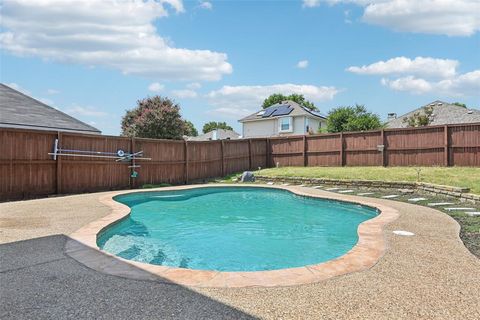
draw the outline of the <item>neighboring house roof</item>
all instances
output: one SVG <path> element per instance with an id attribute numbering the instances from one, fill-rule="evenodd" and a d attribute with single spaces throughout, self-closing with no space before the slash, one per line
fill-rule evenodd
<path id="1" fill-rule="evenodd" d="M 42 130 L 46 130 L 63 131 L 85 133 L 100 134 L 101 131 L 70 116 L 33 98 L 26 95 L 5 85 L 0 83 L 0 127 L 19 128 Z"/>
<path id="2" fill-rule="evenodd" d="M 237 121 L 244 122 L 252 121 L 265 120 L 287 116 L 309 116 L 319 118 L 326 119 L 326 117 L 318 112 L 307 110 L 309 109 L 304 108 L 297 103 L 290 100 L 288 100 L 281 103 L 273 105 L 265 109 L 260 110 Z"/>
<path id="3" fill-rule="evenodd" d="M 418 112 L 424 114 L 423 108 L 429 106 L 433 107 L 432 122 L 428 125 L 439 125 L 454 124 L 473 123 L 480 122 L 480 110 L 466 108 L 452 104 L 437 100 L 394 119 L 387 122 L 387 127 L 392 128 L 403 128 L 408 127 L 408 124 L 403 121 Z"/>
<path id="4" fill-rule="evenodd" d="M 207 133 L 200 135 L 196 137 L 187 137 L 188 142 L 189 141 L 199 141 L 220 140 L 225 140 L 230 139 L 232 140 L 241 138 L 240 137 L 240 136 L 237 132 L 230 130 L 220 129 L 216 129 Z"/>

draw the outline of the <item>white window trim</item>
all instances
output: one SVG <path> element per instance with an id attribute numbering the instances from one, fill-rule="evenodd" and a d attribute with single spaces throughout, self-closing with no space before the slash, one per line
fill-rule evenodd
<path id="1" fill-rule="evenodd" d="M 289 133 L 293 132 L 293 117 L 289 116 L 291 117 L 283 117 L 279 118 L 278 127 L 279 133 Z M 285 120 L 283 119 L 288 119 L 289 121 L 289 129 L 285 130 L 282 130 L 282 120 Z"/>

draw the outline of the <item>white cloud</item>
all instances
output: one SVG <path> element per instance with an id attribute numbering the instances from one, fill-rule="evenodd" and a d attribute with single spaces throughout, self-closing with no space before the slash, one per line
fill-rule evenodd
<path id="1" fill-rule="evenodd" d="M 409 92 L 415 94 L 435 93 L 444 96 L 458 96 L 475 94 L 475 92 L 480 92 L 480 70 L 476 70 L 463 74 L 457 74 L 457 68 L 460 63 L 456 60 L 418 57 L 412 60 L 405 57 L 397 57 L 385 61 L 381 61 L 359 67 L 353 66 L 345 69 L 350 72 L 363 75 L 382 75 L 381 84 L 393 90 L 398 91 Z"/>
<path id="2" fill-rule="evenodd" d="M 427 81 L 423 79 L 416 78 L 413 76 L 406 76 L 408 77 L 399 78 L 395 80 L 392 80 L 384 78 L 383 77 L 381 81 L 382 85 L 386 86 L 396 91 L 405 91 L 410 92 L 416 94 L 421 94 L 426 93 L 432 91 L 433 85 Z"/>
<path id="3" fill-rule="evenodd" d="M 364 65 L 360 67 L 354 66 L 347 68 L 347 71 L 358 74 L 375 75 L 406 74 L 429 77 L 447 77 L 454 76 L 459 62 L 455 60 L 445 59 L 437 59 L 429 57 L 417 57 L 412 60 L 405 57 L 398 57 L 383 61 L 376 62 L 369 65 Z"/>
<path id="4" fill-rule="evenodd" d="M 185 86 L 189 89 L 190 89 L 194 90 L 199 89 L 203 86 L 200 83 L 196 82 L 193 83 L 190 83 Z"/>
<path id="5" fill-rule="evenodd" d="M 2 31 L 0 35 L 0 45 L 10 53 L 20 56 L 34 56 L 56 61 L 82 64 L 88 66 L 103 66 L 119 70 L 123 73 L 173 80 L 205 80 L 210 81 L 219 80 L 223 75 L 232 73 L 232 66 L 228 63 L 226 54 L 207 50 L 194 50 L 174 47 L 158 35 L 154 23 L 156 19 L 168 16 L 169 12 L 166 7 L 171 7 L 177 14 L 184 11 L 182 0 L 145 0 L 125 0 L 121 1 L 109 0 L 44 0 L 40 1 L 20 0 L 7 0 L 2 3 L 0 25 Z"/>
<path id="6" fill-rule="evenodd" d="M 302 6 L 305 7 L 310 8 L 319 6 L 321 1 L 319 0 L 303 0 L 303 2 Z"/>
<path id="7" fill-rule="evenodd" d="M 344 22 L 348 24 L 351 24 L 352 22 L 351 18 L 350 17 L 350 10 L 345 10 L 344 13 Z"/>
<path id="8" fill-rule="evenodd" d="M 180 98 L 186 98 L 184 99 L 191 98 L 195 98 L 199 95 L 194 90 L 186 89 L 183 89 L 179 90 L 172 90 L 171 92 L 175 97 Z"/>
<path id="9" fill-rule="evenodd" d="M 47 94 L 51 95 L 55 95 L 60 93 L 60 91 L 55 89 L 48 89 L 47 92 Z"/>
<path id="10" fill-rule="evenodd" d="M 364 7 L 362 20 L 367 23 L 384 26 L 392 29 L 396 31 L 433 34 L 438 34 L 452 36 L 468 36 L 472 35 L 480 30 L 480 1 L 476 0 L 326 0 L 322 1 L 318 0 L 303 0 L 303 7 L 314 7 L 319 5 L 323 2 L 333 5 L 340 3 L 352 3 Z"/>
<path id="11" fill-rule="evenodd" d="M 285 95 L 289 95 L 293 93 L 302 94 L 309 100 L 313 102 L 318 102 L 332 100 L 340 90 L 334 87 L 307 85 L 300 85 L 287 83 L 285 84 L 278 84 L 263 86 L 259 85 L 255 86 L 224 86 L 220 89 L 209 92 L 207 97 L 211 105 L 214 106 L 214 111 L 222 113 L 223 115 L 241 117 L 253 112 L 259 109 L 264 99 L 274 93 L 280 93 Z"/>
<path id="12" fill-rule="evenodd" d="M 159 92 L 163 90 L 164 90 L 165 86 L 164 85 L 157 82 L 153 82 L 148 86 L 148 90 L 152 92 Z"/>
<path id="13" fill-rule="evenodd" d="M 409 76 L 392 80 L 383 78 L 380 82 L 384 85 L 395 91 L 402 91 L 417 94 L 434 93 L 441 96 L 465 96 L 478 94 L 480 91 L 480 69 L 457 76 L 439 81 L 430 81 L 420 78 L 416 78 L 413 76 Z"/>
<path id="14" fill-rule="evenodd" d="M 450 79 L 446 79 L 438 82 L 437 86 L 439 90 L 443 90 L 451 93 L 455 95 L 477 95 L 480 91 L 480 69 L 479 69 L 458 76 Z"/>
<path id="15" fill-rule="evenodd" d="M 372 3 L 367 6 L 364 11 L 363 20 L 369 23 L 388 27 L 398 31 L 434 34 L 442 34 L 450 36 L 469 36 L 480 30 L 480 1 L 476 0 L 395 0 L 381 3 Z"/>
<path id="16" fill-rule="evenodd" d="M 208 1 L 201 1 L 199 5 L 199 7 L 204 9 L 211 10 L 213 7 L 212 3 Z"/>
<path id="17" fill-rule="evenodd" d="M 98 111 L 98 108 L 77 106 L 74 105 L 65 109 L 64 112 L 65 112 L 71 115 L 77 115 L 91 117 L 103 117 L 107 115 L 107 113 L 102 111 Z"/>
<path id="18" fill-rule="evenodd" d="M 297 67 L 303 69 L 308 67 L 309 63 L 309 61 L 307 60 L 302 60 L 297 63 Z"/>

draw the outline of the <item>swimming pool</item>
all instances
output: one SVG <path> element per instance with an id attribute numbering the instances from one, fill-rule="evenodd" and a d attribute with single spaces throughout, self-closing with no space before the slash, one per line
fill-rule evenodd
<path id="1" fill-rule="evenodd" d="M 120 195 L 113 199 L 130 207 L 132 213 L 124 219 L 104 230 L 97 238 L 97 244 L 103 250 L 126 259 L 157 265 L 202 270 L 233 271 L 259 271 L 283 269 L 321 263 L 343 255 L 351 249 L 358 241 L 357 228 L 363 222 L 374 217 L 378 214 L 376 209 L 351 203 L 300 196 L 285 190 L 271 188 L 245 187 L 209 187 L 182 190 L 135 193 Z"/>

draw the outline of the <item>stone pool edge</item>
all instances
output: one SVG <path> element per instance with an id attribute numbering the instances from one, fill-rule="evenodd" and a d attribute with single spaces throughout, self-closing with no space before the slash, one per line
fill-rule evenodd
<path id="1" fill-rule="evenodd" d="M 397 210 L 383 204 L 376 199 L 337 194 L 304 187 L 294 186 L 247 185 L 244 187 L 274 188 L 286 190 L 298 195 L 319 198 L 342 201 L 359 204 L 375 208 L 381 211 L 379 215 L 360 224 L 357 230 L 359 239 L 356 245 L 349 251 L 341 257 L 318 264 L 301 267 L 267 271 L 228 272 L 186 269 L 154 265 L 140 262 L 127 260 L 103 251 L 97 245 L 97 235 L 111 225 L 126 217 L 130 214 L 130 208 L 114 200 L 113 197 L 122 194 L 141 192 L 181 190 L 210 187 L 243 187 L 239 185 L 223 184 L 204 184 L 198 185 L 178 186 L 144 190 L 129 190 L 110 192 L 99 197 L 99 201 L 112 209 L 111 213 L 82 227 L 70 235 L 65 247 L 65 253 L 82 264 L 92 269 L 106 274 L 139 280 L 150 280 L 195 287 L 225 288 L 244 287 L 270 287 L 299 285 L 313 283 L 350 273 L 364 271 L 374 266 L 383 255 L 387 248 L 383 227 L 396 219 L 399 215 Z"/>

